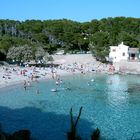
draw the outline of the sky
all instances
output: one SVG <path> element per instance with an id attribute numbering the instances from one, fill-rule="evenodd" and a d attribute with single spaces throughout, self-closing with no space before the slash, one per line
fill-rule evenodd
<path id="1" fill-rule="evenodd" d="M 38 20 L 63 19 L 67 19 L 80 22 L 89 22 L 94 19 L 98 19 L 99 20 L 103 18 L 114 17 L 122 16 L 140 18 L 140 12 L 139 8 L 140 4 L 140 0 L 0 0 L 0 19 L 7 19 L 24 21 L 28 19 L 30 20 L 33 19 Z"/>

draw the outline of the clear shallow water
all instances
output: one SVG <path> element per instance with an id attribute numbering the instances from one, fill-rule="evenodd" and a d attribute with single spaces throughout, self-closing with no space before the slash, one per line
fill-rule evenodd
<path id="1" fill-rule="evenodd" d="M 81 106 L 83 106 L 82 114 L 80 121 L 78 125 L 78 131 L 84 139 L 89 139 L 90 135 L 94 128 L 98 127 L 101 131 L 101 135 L 103 140 L 125 140 L 130 139 L 134 132 L 140 131 L 140 76 L 132 75 L 112 75 L 94 74 L 84 75 L 78 75 L 63 77 L 63 84 L 58 88 L 58 92 L 51 92 L 51 89 L 56 87 L 55 81 L 51 80 L 49 81 L 45 80 L 38 83 L 33 83 L 30 88 L 25 91 L 23 85 L 19 85 L 5 88 L 6 89 L 0 89 L 0 122 L 2 123 L 4 131 L 13 132 L 17 130 L 26 128 L 31 130 L 32 136 L 39 140 L 49 139 L 48 140 L 66 140 L 66 133 L 70 127 L 70 120 L 69 113 L 71 106 L 73 109 L 73 113 L 76 117 L 78 113 Z M 39 88 L 39 94 L 35 93 Z M 136 136 L 140 139 L 140 134 Z M 112 81 L 112 84 L 108 83 L 108 82 Z M 66 88 L 70 88 L 70 90 L 66 90 Z M 93 78 L 95 81 L 91 82 Z"/>

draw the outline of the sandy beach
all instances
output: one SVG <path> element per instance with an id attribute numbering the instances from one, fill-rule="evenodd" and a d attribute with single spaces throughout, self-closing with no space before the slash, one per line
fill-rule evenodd
<path id="1" fill-rule="evenodd" d="M 63 75 L 73 74 L 76 73 L 80 73 L 82 74 L 99 72 L 111 74 L 115 73 L 122 74 L 130 74 L 128 73 L 135 74 L 140 74 L 140 62 L 127 62 L 123 61 L 119 63 L 115 63 L 113 64 L 114 70 L 110 72 L 110 64 L 104 64 L 98 61 L 90 54 L 79 54 L 77 55 L 53 55 L 54 61 L 53 63 L 55 63 L 59 64 L 59 67 L 55 68 L 45 67 L 47 68 L 27 67 L 21 67 L 13 65 L 5 66 L 1 66 L 0 69 L 0 87 L 4 87 L 15 84 L 20 83 L 28 83 L 37 80 L 43 79 L 47 79 L 54 78 L 56 81 L 57 77 L 56 79 L 57 76 L 61 77 Z"/>
<path id="2" fill-rule="evenodd" d="M 81 54 L 79 55 L 55 55 L 53 56 L 54 60 L 54 64 L 55 63 L 59 64 L 59 67 L 55 68 L 51 68 L 49 67 L 45 68 L 27 67 L 22 67 L 13 65 L 5 66 L 1 66 L 0 69 L 0 87 L 4 87 L 15 84 L 19 83 L 23 83 L 23 85 L 25 81 L 28 82 L 28 81 L 31 82 L 35 80 L 46 79 L 54 78 L 59 75 L 60 76 L 70 74 L 78 73 L 82 73 L 84 74 L 90 72 L 107 72 L 108 70 L 108 66 L 97 61 L 93 58 L 91 54 L 84 54 L 86 55 Z"/>

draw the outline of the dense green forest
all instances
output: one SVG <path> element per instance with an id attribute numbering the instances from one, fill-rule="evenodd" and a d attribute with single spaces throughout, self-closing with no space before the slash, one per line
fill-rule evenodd
<path id="1" fill-rule="evenodd" d="M 104 18 L 100 20 L 94 20 L 87 22 L 82 23 L 69 20 L 65 19 L 57 20 L 43 20 L 45 21 L 37 20 L 16 21 L 12 20 L 0 20 L 0 59 L 4 59 L 4 55 L 7 59 L 24 60 L 28 60 L 42 58 L 46 54 L 52 54 L 59 50 L 64 49 L 65 53 L 69 53 L 86 52 L 90 50 L 97 58 L 104 59 L 108 55 L 109 51 L 109 45 L 117 45 L 123 41 L 123 43 L 132 47 L 140 47 L 140 19 L 138 18 L 114 17 L 116 18 Z"/>

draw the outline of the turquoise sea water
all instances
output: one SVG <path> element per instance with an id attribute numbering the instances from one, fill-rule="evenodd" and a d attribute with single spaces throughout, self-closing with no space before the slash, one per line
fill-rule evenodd
<path id="1" fill-rule="evenodd" d="M 30 87 L 25 91 L 22 85 L 13 86 L 5 88 L 0 89 L 0 122 L 2 125 L 4 130 L 11 133 L 17 130 L 26 128 L 31 130 L 32 135 L 35 139 L 40 140 L 65 140 L 67 135 L 66 134 L 70 127 L 70 119 L 69 112 L 71 107 L 73 108 L 73 112 L 74 116 L 77 116 L 80 108 L 82 105 L 83 107 L 82 113 L 80 121 L 78 125 L 78 131 L 83 139 L 90 139 L 90 135 L 93 130 L 97 127 L 101 130 L 101 134 L 102 140 L 126 140 L 130 139 L 133 133 L 140 131 L 140 76 L 134 75 L 116 75 L 94 74 L 83 75 L 79 74 L 79 75 L 68 76 L 62 77 L 63 83 L 60 87 L 55 85 L 55 81 L 51 80 L 45 80 L 38 83 L 32 83 Z M 51 88 L 56 88 L 57 86 L 58 92 L 51 92 Z M 140 138 L 138 134 L 134 137 Z M 40 90 L 38 95 L 37 90 Z"/>

